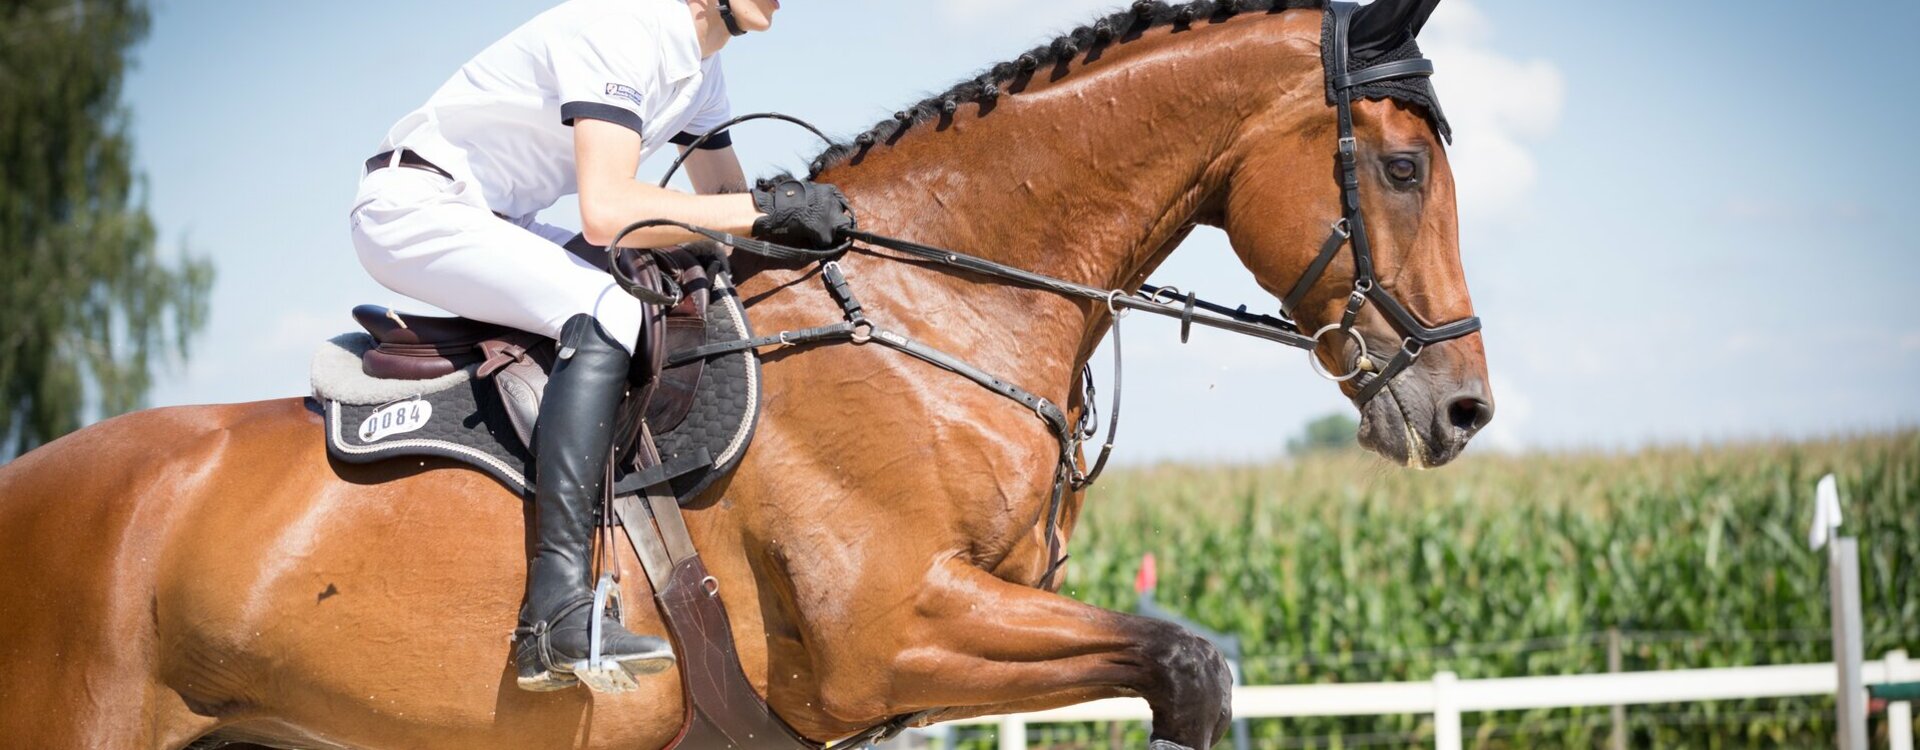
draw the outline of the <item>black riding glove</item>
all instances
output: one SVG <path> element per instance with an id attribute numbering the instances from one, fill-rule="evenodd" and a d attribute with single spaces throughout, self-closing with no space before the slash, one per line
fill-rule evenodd
<path id="1" fill-rule="evenodd" d="M 756 208 L 765 215 L 758 218 L 751 229 L 754 237 L 796 247 L 823 248 L 836 246 L 842 233 L 858 226 L 849 201 L 835 186 L 788 177 L 777 180 L 763 180 L 750 192 Z"/>

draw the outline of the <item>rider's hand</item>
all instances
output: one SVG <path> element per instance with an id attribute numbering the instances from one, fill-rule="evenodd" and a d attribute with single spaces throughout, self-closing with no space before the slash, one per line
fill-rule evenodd
<path id="1" fill-rule="evenodd" d="M 757 238 L 797 247 L 824 248 L 836 245 L 842 232 L 858 227 L 851 205 L 837 187 L 789 177 L 773 181 L 763 180 L 750 192 L 755 206 L 763 215 L 753 223 L 753 235 Z"/>

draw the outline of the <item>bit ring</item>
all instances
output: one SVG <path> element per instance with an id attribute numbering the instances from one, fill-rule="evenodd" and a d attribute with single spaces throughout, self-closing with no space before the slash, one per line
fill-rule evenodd
<path id="1" fill-rule="evenodd" d="M 1342 383 L 1352 380 L 1364 372 L 1364 368 L 1358 365 L 1349 373 L 1342 375 L 1336 375 L 1327 369 L 1315 355 L 1326 334 L 1335 331 L 1342 331 L 1359 346 L 1360 352 L 1356 362 L 1365 362 L 1371 358 L 1365 338 L 1355 328 L 1343 328 L 1338 323 L 1328 325 L 1318 330 L 1312 337 L 1316 348 L 1307 352 L 1308 359 L 1315 372 L 1325 379 L 1337 383 Z"/>

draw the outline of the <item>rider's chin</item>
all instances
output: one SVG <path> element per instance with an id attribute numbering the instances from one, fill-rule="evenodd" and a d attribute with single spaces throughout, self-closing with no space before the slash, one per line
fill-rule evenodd
<path id="1" fill-rule="evenodd" d="M 769 30 L 773 24 L 773 18 L 779 8 L 778 0 L 771 0 L 755 7 L 752 12 L 745 14 L 739 19 L 744 29 L 751 32 L 763 32 Z"/>

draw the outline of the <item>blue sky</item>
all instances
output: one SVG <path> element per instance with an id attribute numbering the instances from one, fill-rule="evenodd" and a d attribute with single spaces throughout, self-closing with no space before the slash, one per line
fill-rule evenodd
<path id="1" fill-rule="evenodd" d="M 1920 60 L 1909 52 L 1920 6 L 1907 0 L 1851 3 L 1446 0 L 1425 35 L 1441 96 L 1460 134 L 1454 152 L 1463 204 L 1463 253 L 1486 335 L 1500 415 L 1479 448 L 1582 447 L 1852 432 L 1920 423 L 1920 243 L 1906 231 L 1920 160 L 1909 133 Z M 425 309 L 373 284 L 354 260 L 344 220 L 360 167 L 390 123 L 423 100 L 467 57 L 549 5 L 545 0 L 273 3 L 232 0 L 158 0 L 154 29 L 127 89 L 137 143 L 162 233 L 213 257 L 220 271 L 211 324 L 189 363 L 160 378 L 155 405 L 253 400 L 304 394 L 308 354 L 319 340 L 352 326 L 346 311 L 362 301 Z M 787 2 L 773 33 L 738 40 L 726 53 L 736 111 L 782 110 L 844 134 L 1110 6 L 1113 2 L 984 0 L 798 2 Z M 1120 459 L 1256 459 L 1274 455 L 1306 419 L 1350 407 L 1292 351 L 1207 332 L 1183 349 L 1170 326 L 1144 321 L 1128 327 L 1129 388 Z M 1200 232 L 1172 258 L 1155 280 L 1271 308 L 1217 233 Z M 796 134 L 763 125 L 736 137 L 750 174 L 797 167 L 816 147 Z M 577 226 L 569 203 L 548 220 Z"/>

